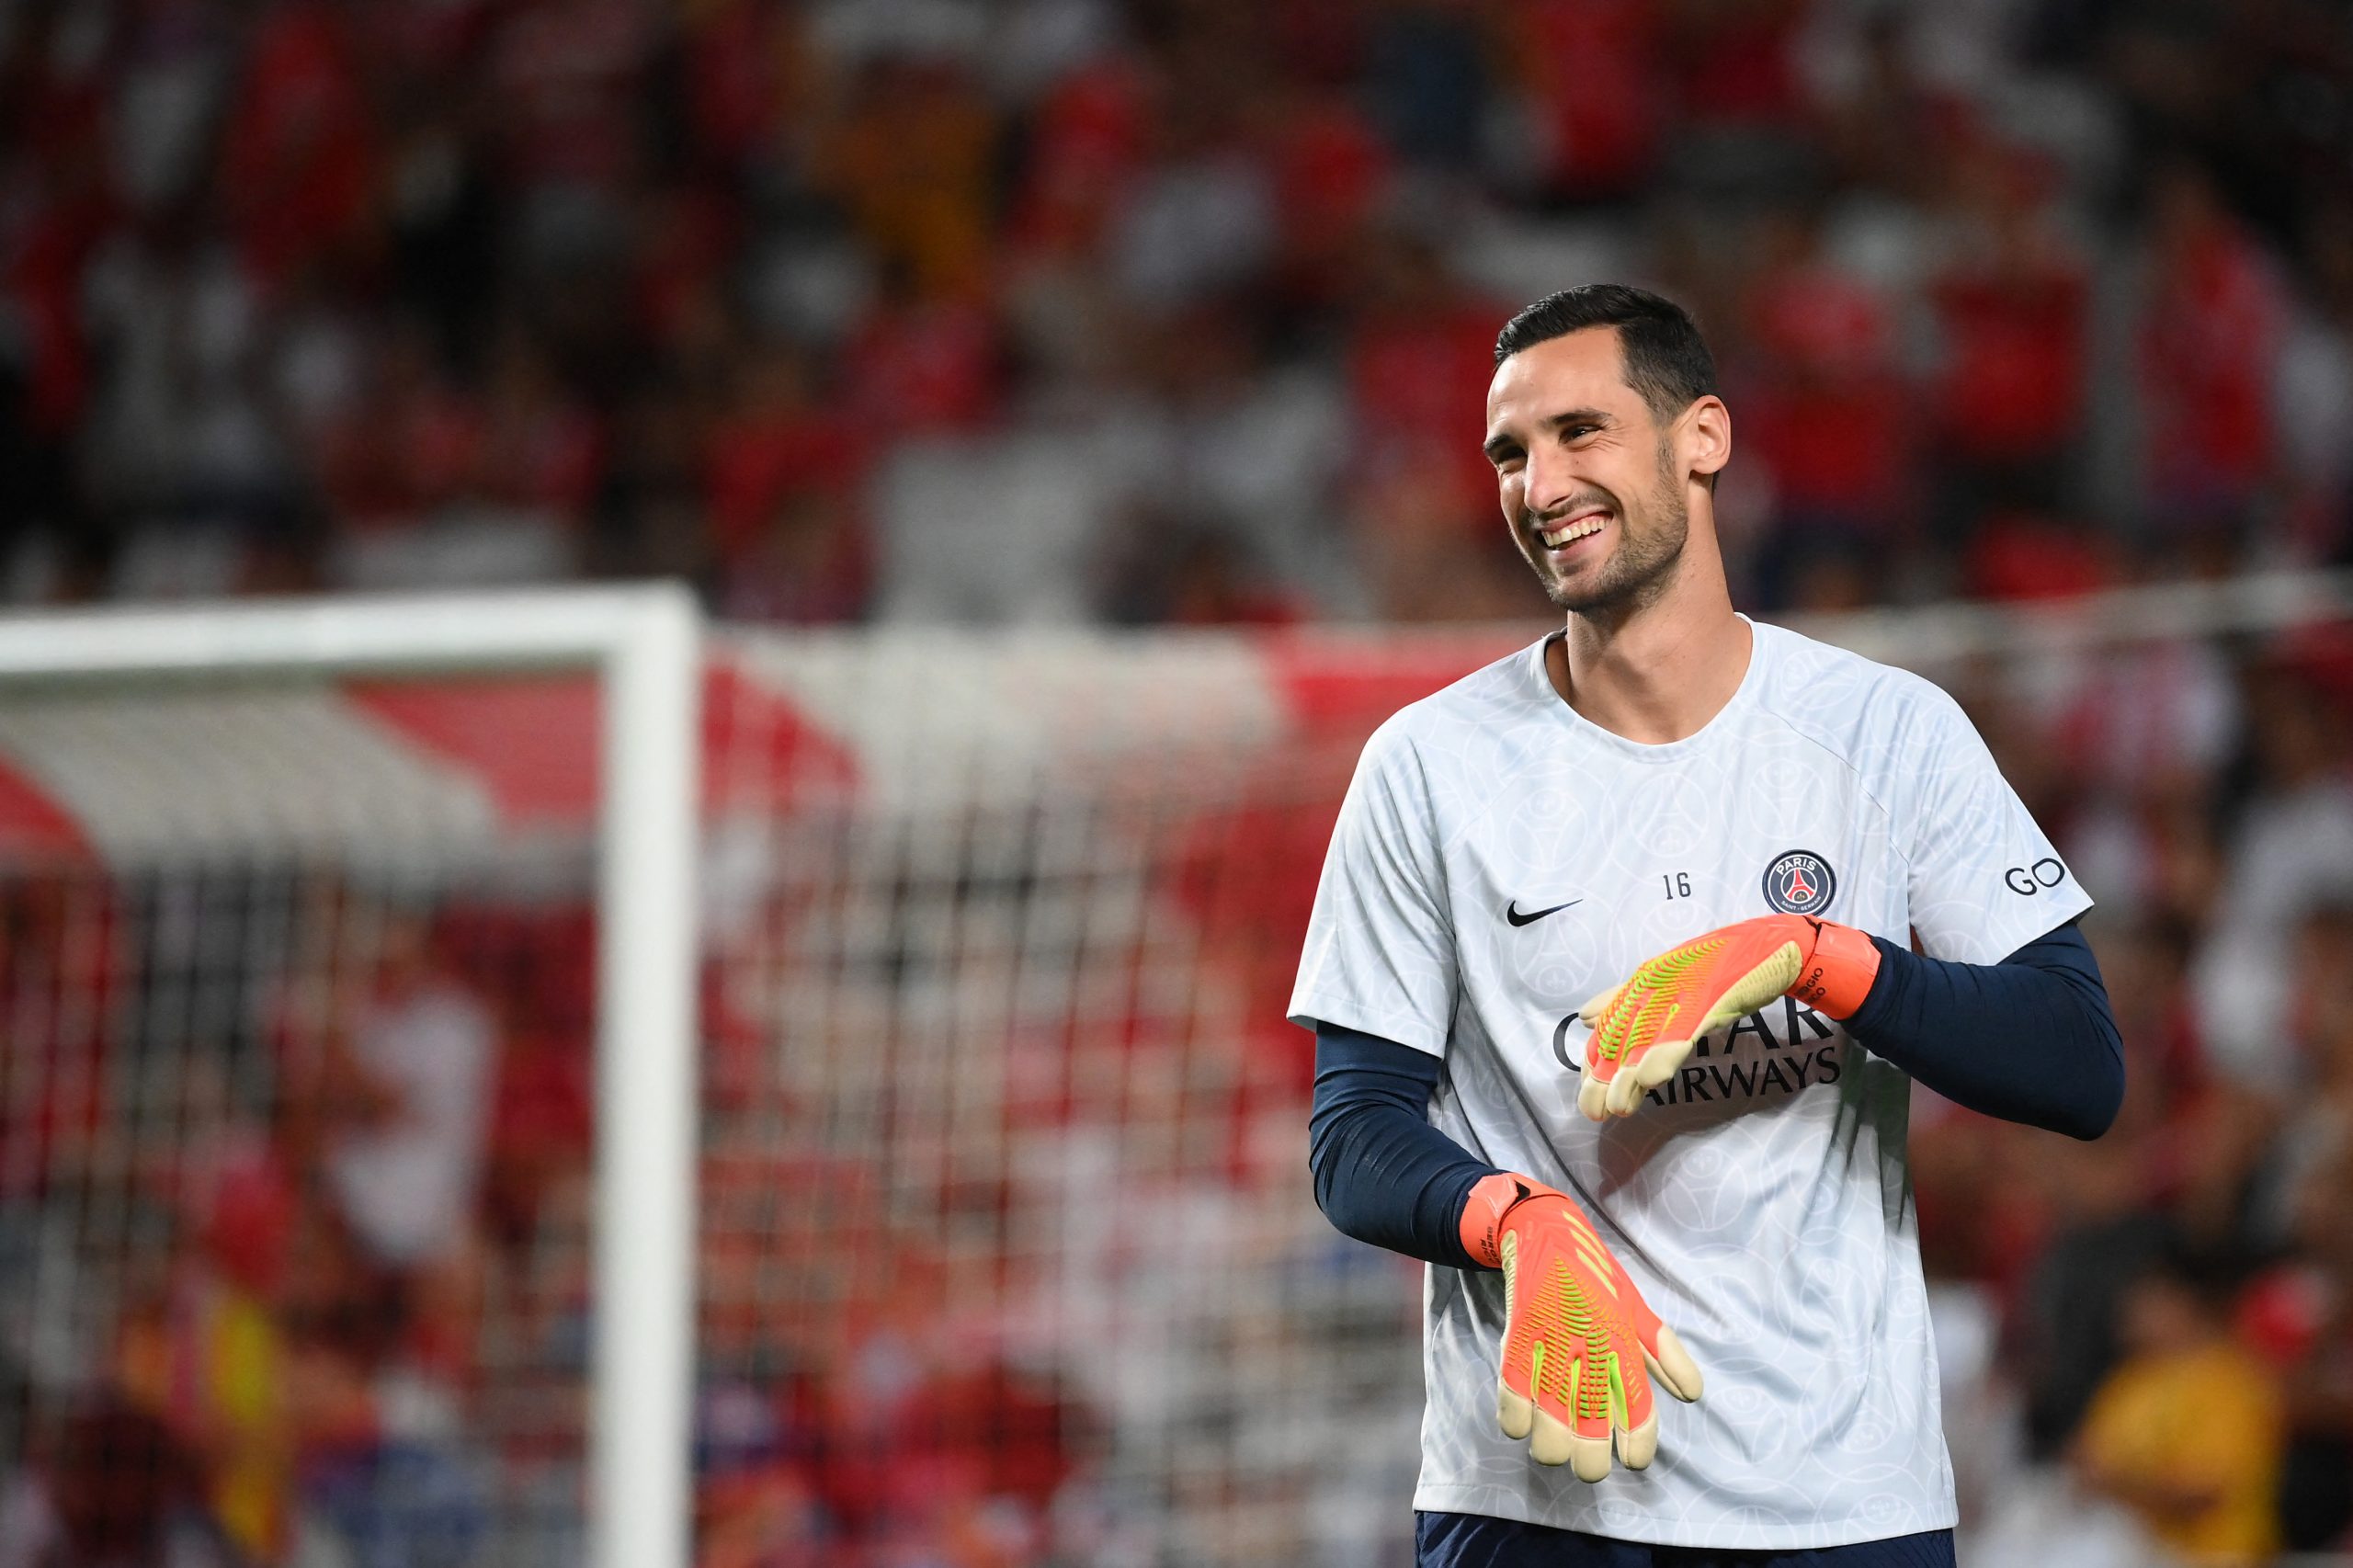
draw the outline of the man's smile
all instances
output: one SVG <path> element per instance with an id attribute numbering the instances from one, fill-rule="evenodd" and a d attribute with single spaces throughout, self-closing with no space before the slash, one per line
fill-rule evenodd
<path id="1" fill-rule="evenodd" d="M 1603 508 L 1586 508 L 1551 523 L 1539 525 L 1539 535 L 1549 549 L 1558 550 L 1576 540 L 1599 532 L 1608 521 L 1608 511 Z"/>

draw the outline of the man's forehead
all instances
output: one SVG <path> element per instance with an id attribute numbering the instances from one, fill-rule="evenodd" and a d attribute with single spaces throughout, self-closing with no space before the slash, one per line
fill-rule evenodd
<path id="1" fill-rule="evenodd" d="M 1580 329 L 1529 347 L 1496 367 L 1487 400 L 1490 417 L 1507 413 L 1537 412 L 1519 406 L 1534 399 L 1549 404 L 1565 402 L 1580 406 L 1616 408 L 1639 398 L 1624 380 L 1622 353 L 1617 330 L 1609 325 Z"/>

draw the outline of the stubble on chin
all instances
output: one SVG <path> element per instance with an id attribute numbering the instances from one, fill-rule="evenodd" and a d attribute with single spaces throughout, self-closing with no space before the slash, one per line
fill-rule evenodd
<path id="1" fill-rule="evenodd" d="M 1565 582 L 1552 573 L 1540 552 L 1540 544 L 1527 547 L 1527 557 L 1554 608 L 1584 617 L 1607 619 L 1632 613 L 1658 601 L 1671 586 L 1681 563 L 1688 531 L 1688 508 L 1668 485 L 1650 500 L 1658 525 L 1639 540 L 1630 534 L 1628 514 L 1621 508 L 1617 515 L 1620 531 L 1615 551 L 1588 575 L 1590 581 Z"/>

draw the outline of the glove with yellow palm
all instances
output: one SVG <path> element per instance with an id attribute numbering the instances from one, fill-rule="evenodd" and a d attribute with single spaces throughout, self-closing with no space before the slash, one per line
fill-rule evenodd
<path id="1" fill-rule="evenodd" d="M 1659 1427 L 1653 1382 L 1687 1403 L 1700 1398 L 1702 1375 L 1672 1330 L 1654 1313 L 1573 1199 L 1524 1176 L 1498 1172 L 1473 1187 L 1461 1223 L 1462 1240 L 1474 1259 L 1505 1273 L 1506 1316 L 1498 1395 L 1498 1420 L 1506 1437 L 1529 1440 L 1531 1458 L 1549 1466 L 1568 1463 L 1582 1480 L 1596 1483 L 1610 1473 L 1613 1454 L 1631 1469 L 1647 1468 L 1655 1452 Z"/>
<path id="2" fill-rule="evenodd" d="M 1592 1120 L 1631 1114 L 1645 1092 L 1673 1077 L 1698 1037 L 1756 1010 L 1775 997 L 1790 994 L 1838 1020 L 1859 1010 L 1876 975 L 1881 957 L 1866 932 L 1804 915 L 1776 915 L 1745 920 L 1707 933 L 1646 960 L 1624 982 L 1586 1003 L 1577 1013 L 1591 1028 L 1578 1096 L 1579 1109 Z"/>

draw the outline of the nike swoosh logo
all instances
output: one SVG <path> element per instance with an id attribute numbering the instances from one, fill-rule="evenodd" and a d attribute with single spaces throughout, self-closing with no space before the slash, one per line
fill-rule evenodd
<path id="1" fill-rule="evenodd" d="M 1524 926 L 1584 901 L 1579 899 L 1534 911 L 1521 914 L 1517 908 L 1516 900 L 1506 906 L 1506 921 L 1514 927 Z"/>

